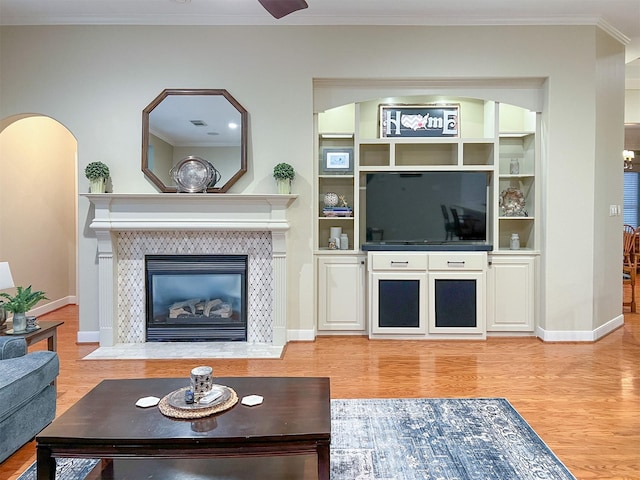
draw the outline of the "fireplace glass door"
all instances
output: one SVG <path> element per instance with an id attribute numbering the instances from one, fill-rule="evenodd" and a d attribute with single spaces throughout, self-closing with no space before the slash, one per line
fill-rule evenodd
<path id="1" fill-rule="evenodd" d="M 151 255 L 145 257 L 146 273 L 146 341 L 247 341 L 247 285 L 247 255 Z"/>

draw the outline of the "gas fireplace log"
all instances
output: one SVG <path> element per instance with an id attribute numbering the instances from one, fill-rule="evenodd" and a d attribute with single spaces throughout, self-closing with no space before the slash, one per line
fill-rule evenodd
<path id="1" fill-rule="evenodd" d="M 210 317 L 211 310 L 218 306 L 218 305 L 222 304 L 222 300 L 218 299 L 214 299 L 207 302 L 203 310 L 203 315 L 209 317 Z"/>
<path id="2" fill-rule="evenodd" d="M 196 307 L 200 299 L 191 299 L 182 302 L 178 302 L 173 304 L 169 307 L 169 318 L 178 318 L 179 315 L 196 315 Z"/>

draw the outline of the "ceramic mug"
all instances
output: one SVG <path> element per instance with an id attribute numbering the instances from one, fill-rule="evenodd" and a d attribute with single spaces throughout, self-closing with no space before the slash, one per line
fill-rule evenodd
<path id="1" fill-rule="evenodd" d="M 193 393 L 194 401 L 197 402 L 212 389 L 213 381 L 213 372 L 212 367 L 206 366 L 200 366 L 192 369 L 190 377 L 190 386 Z"/>

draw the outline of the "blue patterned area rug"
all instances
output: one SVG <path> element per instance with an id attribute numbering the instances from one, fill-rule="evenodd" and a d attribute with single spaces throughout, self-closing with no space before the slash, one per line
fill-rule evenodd
<path id="1" fill-rule="evenodd" d="M 331 480 L 504 480 L 562 480 L 575 478 L 506 399 L 366 399 L 362 400 L 332 400 Z M 59 459 L 56 480 L 83 480 L 95 464 L 96 460 Z M 36 480 L 34 463 L 18 480 Z"/>

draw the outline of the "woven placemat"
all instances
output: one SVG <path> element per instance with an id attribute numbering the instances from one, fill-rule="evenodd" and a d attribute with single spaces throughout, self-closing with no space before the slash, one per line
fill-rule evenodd
<path id="1" fill-rule="evenodd" d="M 190 387 L 183 387 L 164 396 L 159 402 L 158 407 L 161 413 L 167 417 L 183 419 L 193 419 L 202 418 L 228 410 L 238 402 L 238 397 L 235 391 L 231 387 L 223 387 L 229 390 L 230 395 L 228 399 L 221 403 L 213 405 L 209 407 L 193 408 L 194 407 L 183 408 L 175 407 L 169 403 L 169 396 L 176 394 L 184 394 Z"/>

